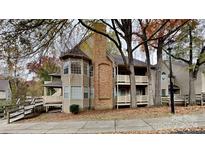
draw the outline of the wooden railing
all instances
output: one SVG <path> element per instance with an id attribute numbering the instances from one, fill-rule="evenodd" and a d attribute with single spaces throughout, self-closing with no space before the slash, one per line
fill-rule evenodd
<path id="1" fill-rule="evenodd" d="M 148 95 L 140 95 L 136 96 L 137 103 L 138 102 L 148 102 Z"/>
<path id="2" fill-rule="evenodd" d="M 130 79 L 128 75 L 117 75 L 117 82 L 120 83 L 130 83 Z M 148 83 L 148 77 L 146 76 L 137 76 L 139 75 L 135 76 L 135 79 L 136 83 Z"/>
<path id="3" fill-rule="evenodd" d="M 124 96 L 117 96 L 117 102 L 116 106 L 117 104 L 117 110 L 119 106 L 126 106 L 124 105 L 129 106 L 131 106 L 130 95 L 126 95 Z M 148 95 L 137 95 L 136 98 L 136 105 L 148 105 Z"/>
<path id="4" fill-rule="evenodd" d="M 62 96 L 43 96 L 44 104 L 45 107 L 47 104 L 62 104 Z"/>
<path id="5" fill-rule="evenodd" d="M 25 103 L 17 105 L 16 107 L 8 110 L 7 113 L 7 117 L 8 123 L 10 123 L 21 119 L 30 114 L 34 112 L 37 107 L 42 106 L 43 106 L 43 99 L 41 98 L 32 98 L 30 102 L 27 100 L 26 99 Z"/>
<path id="6" fill-rule="evenodd" d="M 124 96 L 117 96 L 117 102 L 130 102 L 130 95 L 126 95 Z M 136 101 L 139 102 L 143 102 L 148 101 L 148 95 L 137 95 L 136 97 Z"/>

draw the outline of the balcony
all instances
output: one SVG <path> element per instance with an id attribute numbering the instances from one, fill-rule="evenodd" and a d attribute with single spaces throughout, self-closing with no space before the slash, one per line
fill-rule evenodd
<path id="1" fill-rule="evenodd" d="M 126 95 L 124 96 L 117 96 L 117 102 L 130 102 L 130 95 Z M 136 98 L 137 103 L 140 102 L 148 102 L 148 95 L 137 95 Z"/>
<path id="2" fill-rule="evenodd" d="M 126 95 L 124 96 L 117 96 L 117 105 L 116 103 L 117 106 L 117 110 L 119 106 L 131 106 L 130 95 Z M 148 95 L 139 95 L 137 96 L 136 97 L 136 105 L 148 105 L 149 100 L 148 99 Z"/>
<path id="3" fill-rule="evenodd" d="M 130 85 L 130 80 L 129 75 L 117 75 L 117 83 L 120 85 Z M 148 76 L 135 76 L 136 85 L 148 85 Z"/>
<path id="4" fill-rule="evenodd" d="M 43 96 L 44 102 L 44 106 L 62 106 L 62 96 Z"/>

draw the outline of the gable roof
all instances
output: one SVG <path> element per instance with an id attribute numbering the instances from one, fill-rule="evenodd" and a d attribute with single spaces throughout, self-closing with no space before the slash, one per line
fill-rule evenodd
<path id="1" fill-rule="evenodd" d="M 0 80 L 0 90 L 3 90 L 4 91 L 8 89 L 9 87 L 9 81 L 7 80 Z"/>
<path id="2" fill-rule="evenodd" d="M 78 58 L 90 61 L 91 59 L 78 47 L 80 46 L 77 46 L 71 49 L 66 52 L 61 53 L 60 59 L 64 60 L 70 58 Z"/>

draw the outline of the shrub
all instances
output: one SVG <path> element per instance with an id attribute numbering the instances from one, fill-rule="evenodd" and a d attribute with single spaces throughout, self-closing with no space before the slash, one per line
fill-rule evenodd
<path id="1" fill-rule="evenodd" d="M 79 112 L 79 105 L 75 104 L 74 104 L 70 106 L 70 112 L 74 114 L 78 114 Z"/>
<path id="2" fill-rule="evenodd" d="M 0 113 L 3 113 L 4 111 L 4 110 L 1 106 L 0 108 Z"/>

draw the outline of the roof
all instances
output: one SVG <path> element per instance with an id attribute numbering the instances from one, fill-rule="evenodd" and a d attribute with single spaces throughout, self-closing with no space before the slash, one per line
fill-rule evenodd
<path id="1" fill-rule="evenodd" d="M 48 75 L 52 76 L 56 76 L 60 77 L 61 75 L 61 73 L 59 72 L 55 72 L 57 73 L 51 73 Z"/>
<path id="2" fill-rule="evenodd" d="M 9 87 L 9 80 L 0 80 L 0 90 L 3 90 L 4 91 L 8 89 Z"/>
<path id="3" fill-rule="evenodd" d="M 74 48 L 69 50 L 66 52 L 61 53 L 60 59 L 64 59 L 63 60 L 65 59 L 72 58 L 78 58 L 90 61 L 91 59 L 78 47 L 80 46 L 78 46 L 74 47 Z"/>
<path id="4" fill-rule="evenodd" d="M 62 86 L 62 82 L 60 81 L 56 81 L 52 82 L 49 83 L 45 84 L 44 83 L 44 87 L 50 87 L 61 88 Z"/>
<path id="5" fill-rule="evenodd" d="M 189 66 L 188 64 L 182 61 L 176 60 L 172 60 L 172 65 L 175 65 L 180 66 L 186 68 L 190 67 Z M 203 64 L 202 64 L 199 69 L 199 71 L 203 71 L 205 69 L 205 65 Z M 168 63 L 167 68 L 169 68 L 169 61 L 167 60 L 162 61 L 165 63 Z"/>
<path id="6" fill-rule="evenodd" d="M 121 55 L 112 55 L 114 62 L 118 65 L 124 65 L 124 62 Z M 147 64 L 144 62 L 137 59 L 134 59 L 134 66 L 143 67 L 147 67 Z M 127 62 L 128 61 L 128 57 L 126 57 Z M 154 67 L 153 64 L 152 67 Z"/>

